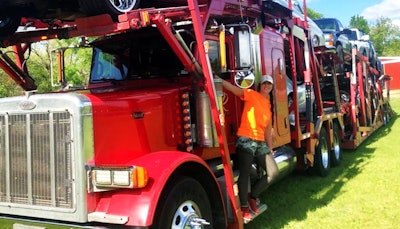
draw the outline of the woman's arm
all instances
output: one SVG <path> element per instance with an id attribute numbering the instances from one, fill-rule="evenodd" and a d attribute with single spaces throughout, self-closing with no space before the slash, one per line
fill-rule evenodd
<path id="1" fill-rule="evenodd" d="M 240 88 L 235 86 L 229 82 L 220 78 L 217 75 L 216 77 L 222 80 L 222 84 L 224 88 L 231 92 L 235 95 L 239 97 L 242 97 L 243 95 L 243 90 Z"/>

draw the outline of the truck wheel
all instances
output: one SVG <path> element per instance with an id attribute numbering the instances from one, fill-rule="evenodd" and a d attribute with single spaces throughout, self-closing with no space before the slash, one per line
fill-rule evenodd
<path id="1" fill-rule="evenodd" d="M 17 29 L 20 24 L 21 18 L 19 17 L 15 17 L 1 16 L 0 14 L 0 38 L 2 37 L 6 37 L 13 34 Z"/>
<path id="2" fill-rule="evenodd" d="M 212 228 L 212 221 L 211 206 L 207 194 L 201 184 L 193 178 L 187 177 L 180 177 L 167 184 L 166 189 L 162 194 L 155 217 L 154 224 L 151 228 L 154 229 L 160 229 L 171 228 L 175 229 L 196 228 L 195 225 L 199 224 L 204 226 L 200 228 Z"/>
<path id="3" fill-rule="evenodd" d="M 333 148 L 331 152 L 331 158 L 332 166 L 338 166 L 340 163 L 342 159 L 342 152 L 340 134 L 340 129 L 338 124 L 334 122 L 333 127 Z"/>
<path id="4" fill-rule="evenodd" d="M 325 128 L 322 128 L 320 132 L 319 138 L 319 142 L 316 148 L 314 158 L 314 165 L 313 169 L 316 174 L 321 176 L 324 177 L 327 175 L 330 168 L 330 154 L 328 145 L 327 136 Z"/>
<path id="5" fill-rule="evenodd" d="M 118 19 L 118 15 L 122 14 L 131 10 L 138 8 L 140 3 L 140 0 L 127 0 L 123 1 L 111 0 L 79 0 L 79 4 L 83 11 L 85 13 L 89 15 L 93 15 L 106 13 L 110 15 L 113 19 L 115 21 Z"/>

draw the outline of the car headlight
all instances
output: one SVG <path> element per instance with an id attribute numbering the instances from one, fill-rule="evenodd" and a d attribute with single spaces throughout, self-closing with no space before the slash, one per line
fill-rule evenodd
<path id="1" fill-rule="evenodd" d="M 96 167 L 92 167 L 89 172 L 89 177 L 90 181 L 88 182 L 92 185 L 92 189 L 100 190 L 106 188 L 142 188 L 146 186 L 148 181 L 148 176 L 147 171 L 145 168 L 138 166 L 133 166 L 126 168 L 118 168 Z"/>
<path id="2" fill-rule="evenodd" d="M 334 46 L 335 45 L 334 42 L 334 38 L 333 34 L 325 34 L 324 36 L 326 45 L 330 46 Z"/>

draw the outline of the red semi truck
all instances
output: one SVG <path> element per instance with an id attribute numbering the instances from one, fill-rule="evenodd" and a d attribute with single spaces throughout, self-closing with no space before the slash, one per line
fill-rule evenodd
<path id="1" fill-rule="evenodd" d="M 354 51 L 347 72 L 336 72 L 337 64 L 342 64 L 334 51 L 323 47 L 312 48 L 307 21 L 292 16 L 290 0 L 287 7 L 271 1 L 212 0 L 200 5 L 196 0 L 189 0 L 184 5 L 171 7 L 136 9 L 119 16 L 119 21 L 114 23 L 108 15 L 80 18 L 63 26 L 16 33 L 4 39 L 1 43 L 3 47 L 14 46 L 15 59 L 1 50 L 0 67 L 26 91 L 25 95 L 0 99 L 0 183 L 0 214 L 4 217 L 25 217 L 50 223 L 59 222 L 81 226 L 90 226 L 144 228 L 243 228 L 244 222 L 241 215 L 236 184 L 237 164 L 234 146 L 242 108 L 241 101 L 228 91 L 224 91 L 214 74 L 243 87 L 255 87 L 261 75 L 268 74 L 275 78 L 274 101 L 275 158 L 282 178 L 293 171 L 309 169 L 324 177 L 331 167 L 340 164 L 343 148 L 355 148 L 375 130 L 390 118 L 391 112 L 388 100 L 383 97 L 378 71 L 369 67 L 368 60 Z M 84 46 L 93 48 L 88 86 L 84 88 L 45 93 L 35 93 L 36 87 L 23 60 L 24 54 L 32 43 L 45 39 L 81 37 L 99 37 Z M 62 82 L 65 76 L 60 73 Z"/>

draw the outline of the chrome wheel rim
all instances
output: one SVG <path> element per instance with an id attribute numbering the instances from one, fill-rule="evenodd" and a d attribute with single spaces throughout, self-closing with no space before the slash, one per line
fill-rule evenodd
<path id="1" fill-rule="evenodd" d="M 324 168 L 328 168 L 329 160 L 329 153 L 326 140 L 324 138 L 324 141 L 319 144 L 322 144 L 320 149 L 321 149 L 322 164 Z"/>
<path id="2" fill-rule="evenodd" d="M 183 229 L 200 228 L 204 228 L 200 225 L 203 225 L 204 220 L 201 219 L 201 213 L 198 206 L 195 202 L 189 200 L 184 202 L 183 202 L 177 209 L 174 215 L 171 226 L 171 229 Z"/>
<path id="3" fill-rule="evenodd" d="M 129 11 L 135 8 L 136 5 L 138 0 L 109 0 L 109 1 L 115 9 L 122 13 L 125 12 Z"/>

